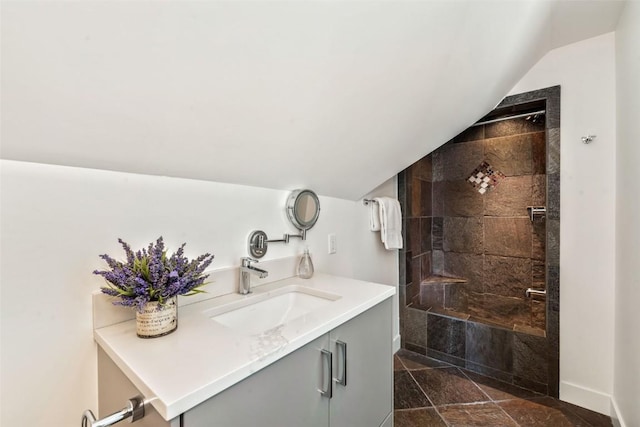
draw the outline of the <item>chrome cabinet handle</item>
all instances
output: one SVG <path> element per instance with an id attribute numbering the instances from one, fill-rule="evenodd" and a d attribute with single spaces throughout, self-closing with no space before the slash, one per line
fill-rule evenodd
<path id="1" fill-rule="evenodd" d="M 337 369 L 339 376 L 334 379 L 335 382 L 343 386 L 347 386 L 347 345 L 344 341 L 337 340 L 336 345 L 338 357 L 338 367 Z"/>
<path id="2" fill-rule="evenodd" d="M 134 422 L 144 417 L 144 401 L 142 397 L 136 395 L 136 397 L 129 399 L 125 408 L 97 421 L 91 410 L 86 410 L 83 414 L 81 422 L 81 427 L 108 427 L 125 419 L 131 417 L 131 422 Z"/>
<path id="3" fill-rule="evenodd" d="M 321 352 L 321 356 L 323 360 L 323 381 L 322 388 L 318 390 L 322 396 L 326 397 L 330 399 L 332 398 L 332 354 L 330 351 L 323 349 Z"/>

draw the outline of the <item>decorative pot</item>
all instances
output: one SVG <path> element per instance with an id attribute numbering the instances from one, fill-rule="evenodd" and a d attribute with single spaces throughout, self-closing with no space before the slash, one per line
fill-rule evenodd
<path id="1" fill-rule="evenodd" d="M 154 338 L 166 335 L 176 330 L 178 325 L 177 312 L 177 297 L 173 297 L 162 306 L 156 301 L 146 303 L 142 312 L 136 311 L 136 331 L 138 336 L 142 338 Z"/>

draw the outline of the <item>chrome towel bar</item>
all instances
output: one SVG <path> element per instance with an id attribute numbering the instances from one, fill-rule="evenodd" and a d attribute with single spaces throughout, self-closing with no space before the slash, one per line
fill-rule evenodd
<path id="1" fill-rule="evenodd" d="M 132 398 L 127 401 L 127 406 L 121 410 L 105 417 L 97 421 L 91 410 L 86 410 L 83 414 L 81 423 L 81 427 L 107 427 L 117 423 L 127 418 L 131 417 L 130 422 L 134 422 L 144 417 L 145 411 L 145 403 L 142 397 L 138 396 Z"/>
<path id="2" fill-rule="evenodd" d="M 377 200 L 371 199 L 365 199 L 367 198 L 363 199 L 363 204 L 366 206 L 372 203 L 376 203 L 376 204 L 378 203 Z"/>

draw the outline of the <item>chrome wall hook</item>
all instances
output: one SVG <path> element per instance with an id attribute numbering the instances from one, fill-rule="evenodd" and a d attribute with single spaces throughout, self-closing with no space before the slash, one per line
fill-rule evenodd
<path id="1" fill-rule="evenodd" d="M 584 144 L 588 144 L 592 142 L 596 137 L 596 135 L 590 135 L 586 136 L 583 136 L 581 139 Z"/>

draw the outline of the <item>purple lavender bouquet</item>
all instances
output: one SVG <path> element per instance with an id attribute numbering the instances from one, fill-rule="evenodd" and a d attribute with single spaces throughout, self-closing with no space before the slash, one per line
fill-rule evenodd
<path id="1" fill-rule="evenodd" d="M 178 295 L 192 295 L 204 292 L 201 288 L 209 276 L 202 273 L 213 261 L 214 256 L 208 253 L 202 255 L 191 261 L 183 255 L 185 243 L 181 245 L 177 252 L 168 257 L 164 245 L 163 238 L 159 237 L 155 243 L 150 243 L 147 249 L 143 249 L 134 253 L 128 244 L 121 239 L 117 239 L 126 253 L 127 262 L 120 262 L 105 254 L 99 256 L 109 265 L 110 270 L 94 270 L 94 274 L 102 276 L 107 281 L 108 285 L 100 288 L 103 293 L 120 298 L 113 304 L 134 307 L 141 313 L 145 304 L 152 301 L 158 301 L 160 305 L 164 305 L 170 299 Z"/>

